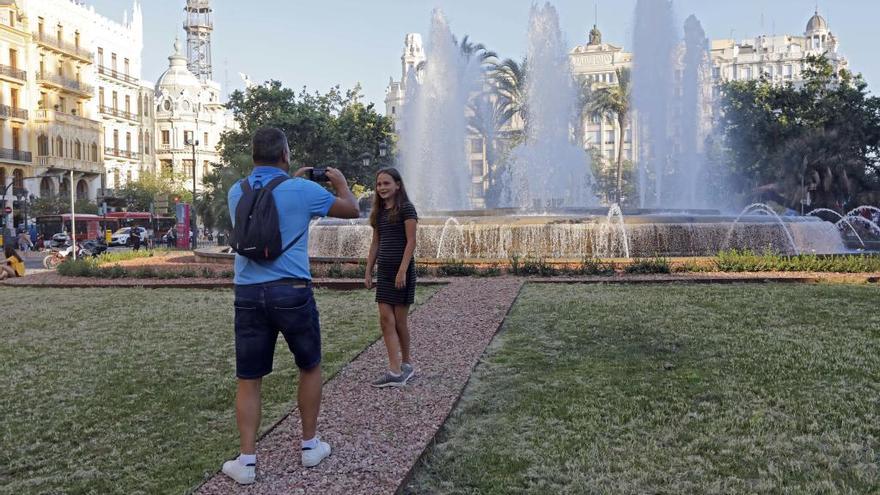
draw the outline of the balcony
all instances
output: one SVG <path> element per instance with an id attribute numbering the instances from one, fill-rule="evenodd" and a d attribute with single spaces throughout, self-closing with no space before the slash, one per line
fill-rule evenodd
<path id="1" fill-rule="evenodd" d="M 140 153 L 127 150 L 122 150 L 117 148 L 109 147 L 105 147 L 105 156 L 111 156 L 119 158 L 123 158 L 135 160 L 140 160 Z"/>
<path id="2" fill-rule="evenodd" d="M 41 72 L 37 74 L 37 79 L 39 83 L 54 87 L 86 97 L 92 97 L 94 92 L 94 87 L 88 84 L 79 81 L 54 74 Z"/>
<path id="3" fill-rule="evenodd" d="M 23 109 L 15 108 L 4 104 L 0 104 L 0 118 L 10 118 L 24 120 L 28 120 L 28 111 Z"/>
<path id="4" fill-rule="evenodd" d="M 59 171 L 70 171 L 94 174 L 100 174 L 104 171 L 101 163 L 66 157 L 46 156 L 37 156 L 34 162 L 36 166 L 44 168 L 48 171 L 56 170 Z"/>
<path id="5" fill-rule="evenodd" d="M 50 110 L 36 110 L 34 119 L 36 123 L 56 123 L 73 126 L 100 133 L 102 129 L 101 122 L 86 118 L 58 111 Z"/>
<path id="6" fill-rule="evenodd" d="M 25 84 L 27 79 L 27 72 L 4 64 L 0 64 L 0 78 L 21 84 Z"/>
<path id="7" fill-rule="evenodd" d="M 12 149 L 0 148 L 0 160 L 7 160 L 30 163 L 32 160 L 32 153 L 28 151 L 24 151 Z"/>
<path id="8" fill-rule="evenodd" d="M 124 82 L 134 85 L 138 86 L 139 82 L 138 78 L 129 75 L 107 67 L 100 65 L 98 67 L 98 73 L 105 76 Z"/>
<path id="9" fill-rule="evenodd" d="M 114 116 L 131 121 L 135 122 L 139 122 L 138 115 L 127 111 L 121 110 L 117 108 L 109 107 L 103 105 L 99 107 L 102 114 Z"/>
<path id="10" fill-rule="evenodd" d="M 94 62 L 92 53 L 88 50 L 75 44 L 67 42 L 62 39 L 58 39 L 57 35 L 50 35 L 39 33 L 33 33 L 33 39 L 39 44 L 54 51 L 76 58 L 81 61 L 88 63 Z"/>

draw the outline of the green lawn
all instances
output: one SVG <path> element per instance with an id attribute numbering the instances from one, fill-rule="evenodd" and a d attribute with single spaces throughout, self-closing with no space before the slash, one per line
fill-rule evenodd
<path id="1" fill-rule="evenodd" d="M 59 493 L 132 494 L 183 493 L 220 468 L 222 461 L 237 454 L 238 446 L 234 418 L 234 358 L 231 290 L 127 289 L 33 289 L 0 287 L 4 311 L 0 329 L 0 494 Z M 372 291 L 338 292 L 320 290 L 316 292 L 322 322 L 324 378 L 328 379 L 380 335 Z M 264 380 L 264 430 L 291 409 L 295 402 L 295 366 L 283 338 L 279 338 L 274 372 Z M 417 305 L 437 290 L 426 286 L 417 290 Z"/>
<path id="2" fill-rule="evenodd" d="M 596 494 L 880 493 L 880 287 L 813 285 L 632 286 L 528 285 L 476 370 L 460 402 L 434 446 L 419 465 L 405 493 L 458 494 Z"/>

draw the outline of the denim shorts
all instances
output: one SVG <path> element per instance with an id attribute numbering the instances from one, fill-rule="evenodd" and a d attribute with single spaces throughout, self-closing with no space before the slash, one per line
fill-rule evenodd
<path id="1" fill-rule="evenodd" d="M 272 372 L 274 352 L 279 331 L 284 337 L 298 367 L 304 370 L 312 369 L 321 362 L 321 344 L 319 315 L 311 287 L 296 287 L 278 281 L 266 284 L 241 285 L 235 286 L 235 330 L 236 376 L 245 379 L 256 379 Z"/>

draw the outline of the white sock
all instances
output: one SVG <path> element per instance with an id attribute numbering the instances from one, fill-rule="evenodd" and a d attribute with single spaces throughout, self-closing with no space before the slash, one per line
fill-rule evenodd
<path id="1" fill-rule="evenodd" d="M 305 440 L 301 442 L 301 445 L 302 449 L 313 449 L 318 447 L 319 445 L 319 441 L 317 436 L 315 436 L 315 437 L 309 440 L 305 441 Z"/>
<path id="2" fill-rule="evenodd" d="M 255 465 L 256 461 L 256 454 L 242 454 L 238 458 L 239 463 L 244 466 L 251 464 Z"/>
<path id="3" fill-rule="evenodd" d="M 389 370 L 389 374 L 393 377 L 396 378 L 401 376 L 401 373 L 395 373 L 391 370 Z"/>

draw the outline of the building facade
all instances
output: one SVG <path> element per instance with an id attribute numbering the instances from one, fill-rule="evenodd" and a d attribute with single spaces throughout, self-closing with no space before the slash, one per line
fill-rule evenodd
<path id="1" fill-rule="evenodd" d="M 27 56 L 31 41 L 31 36 L 24 13 L 16 0 L 0 1 L 0 192 L 6 200 L 5 206 L 13 207 L 13 213 L 18 217 L 15 211 L 17 200 L 25 198 L 30 194 L 25 187 L 26 178 L 34 175 L 28 125 L 33 112 L 30 103 L 28 82 L 34 78 L 33 72 L 29 69 Z"/>
<path id="2" fill-rule="evenodd" d="M 155 89 L 156 166 L 157 172 L 169 178 L 184 179 L 190 184 L 195 173 L 196 190 L 201 192 L 203 179 L 219 163 L 220 157 L 216 147 L 226 126 L 225 110 L 220 100 L 221 89 L 219 84 L 209 80 L 203 83 L 187 68 L 187 59 L 181 52 L 181 42 L 175 41 L 174 52 L 169 58 L 169 69 L 158 79 Z"/>

